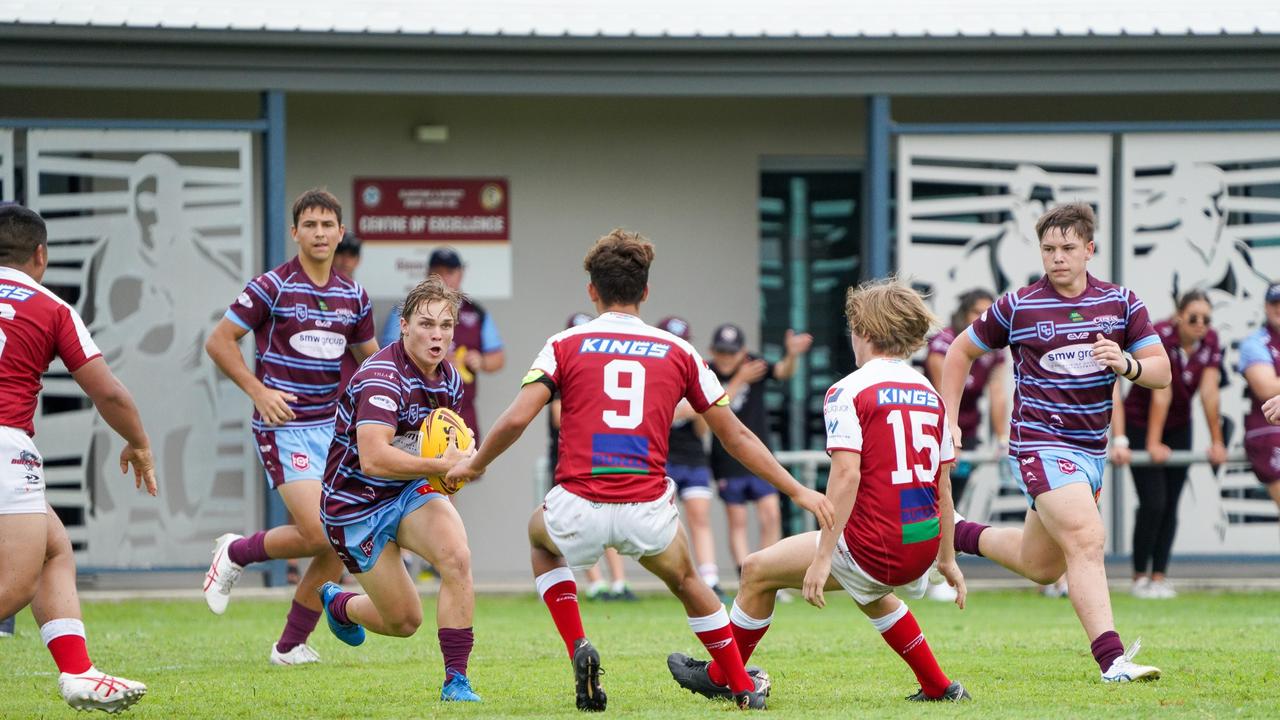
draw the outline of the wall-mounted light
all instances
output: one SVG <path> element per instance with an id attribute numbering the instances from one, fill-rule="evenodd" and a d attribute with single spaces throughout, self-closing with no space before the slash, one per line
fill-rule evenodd
<path id="1" fill-rule="evenodd" d="M 448 141 L 448 126 L 444 125 L 419 125 L 414 127 L 413 132 L 413 136 L 416 141 L 422 143 L 443 143 Z"/>

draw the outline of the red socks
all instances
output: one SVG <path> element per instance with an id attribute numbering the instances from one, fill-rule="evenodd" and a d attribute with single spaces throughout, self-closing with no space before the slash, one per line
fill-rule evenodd
<path id="1" fill-rule="evenodd" d="M 735 602 L 729 614 L 732 633 L 743 665 L 748 661 L 756 646 L 767 631 L 772 619 L 772 615 L 762 620 L 747 615 Z M 714 660 L 708 668 L 708 673 L 711 680 L 717 684 L 722 685 L 727 684 L 727 680 L 719 665 Z"/>
<path id="2" fill-rule="evenodd" d="M 712 667 L 717 669 L 716 675 L 712 675 L 712 680 L 718 684 L 727 684 L 731 691 L 736 693 L 754 689 L 754 682 L 745 670 L 743 661 L 736 643 L 727 613 L 722 606 L 717 612 L 709 616 L 696 618 L 692 617 L 688 618 L 688 623 L 711 656 L 713 661 L 708 670 L 710 675 Z"/>
<path id="3" fill-rule="evenodd" d="M 880 631 L 885 642 L 898 653 L 911 668 L 920 684 L 926 696 L 933 698 L 942 696 L 951 683 L 938 664 L 928 645 L 918 624 L 904 602 L 898 609 L 884 617 L 871 619 L 872 624 Z"/>
<path id="4" fill-rule="evenodd" d="M 60 672 L 76 675 L 84 673 L 92 667 L 87 651 L 84 626 L 82 620 L 71 618 L 54 619 L 40 627 L 41 635 Z"/>
<path id="5" fill-rule="evenodd" d="M 575 646 L 578 640 L 585 637 L 578 604 L 576 584 L 571 570 L 566 567 L 560 567 L 538 576 L 535 580 L 537 590 L 550 612 L 557 630 L 565 643 L 568 655 L 572 659 Z"/>

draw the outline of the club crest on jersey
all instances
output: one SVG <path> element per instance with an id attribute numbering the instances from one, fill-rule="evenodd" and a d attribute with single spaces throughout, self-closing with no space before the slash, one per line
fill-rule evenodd
<path id="1" fill-rule="evenodd" d="M 304 322 L 307 320 L 309 312 L 307 306 L 302 304 L 295 304 L 294 313 L 295 319 L 300 322 Z"/>
<path id="2" fill-rule="evenodd" d="M 1103 333 L 1111 333 L 1121 322 L 1120 318 L 1115 315 L 1106 315 L 1095 318 L 1095 322 Z"/>
<path id="3" fill-rule="evenodd" d="M 309 469 L 310 465 L 310 461 L 309 456 L 303 453 L 293 452 L 295 453 L 291 453 L 291 464 L 296 471 L 305 471 Z"/>
<path id="4" fill-rule="evenodd" d="M 1036 325 L 1037 335 L 1043 340 L 1050 340 L 1056 335 L 1056 327 L 1054 321 L 1039 321 Z"/>
<path id="5" fill-rule="evenodd" d="M 639 357 L 664 358 L 668 353 L 671 346 L 665 343 L 648 340 L 626 340 L 586 337 L 582 341 L 578 352 L 585 354 L 593 353 Z"/>
<path id="6" fill-rule="evenodd" d="M 1073 474 L 1077 471 L 1078 467 L 1074 462 L 1063 459 L 1058 459 L 1057 462 L 1059 470 L 1062 474 L 1067 475 Z"/>

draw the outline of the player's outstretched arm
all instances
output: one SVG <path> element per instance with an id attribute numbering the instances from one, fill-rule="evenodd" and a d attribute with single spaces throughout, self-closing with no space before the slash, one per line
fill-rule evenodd
<path id="1" fill-rule="evenodd" d="M 266 387 L 247 366 L 237 344 L 248 331 L 223 317 L 217 324 L 205 344 L 205 351 L 222 372 L 248 395 L 265 423 L 269 425 L 279 425 L 294 419 L 294 413 L 288 406 L 288 402 L 296 402 L 297 396 Z"/>
<path id="2" fill-rule="evenodd" d="M 815 516 L 821 529 L 835 527 L 835 513 L 830 501 L 823 495 L 800 484 L 783 468 L 756 435 L 750 431 L 728 407 L 723 405 L 713 405 L 703 415 L 712 431 L 720 440 L 725 449 L 755 475 L 765 480 Z"/>
<path id="3" fill-rule="evenodd" d="M 967 591 L 963 575 L 956 562 L 956 554 L 954 546 L 954 504 L 950 479 L 951 463 L 945 463 L 940 471 L 938 481 L 939 518 L 940 526 L 940 542 L 937 563 L 939 572 L 957 592 L 955 603 L 961 610 L 965 607 Z"/>
<path id="4" fill-rule="evenodd" d="M 364 474 L 386 480 L 413 481 L 424 477 L 442 475 L 463 459 L 474 453 L 474 447 L 464 451 L 458 450 L 455 439 L 451 434 L 445 454 L 439 458 L 426 458 L 411 454 L 392 445 L 395 435 L 395 428 L 378 422 L 367 422 L 357 427 L 356 436 L 361 470 Z"/>
<path id="5" fill-rule="evenodd" d="M 984 353 L 983 349 L 973 342 L 967 331 L 959 334 L 948 349 L 942 366 L 942 385 L 940 389 L 944 405 L 947 410 L 947 420 L 956 449 L 962 448 L 962 436 L 959 429 L 956 411 L 960 406 L 963 393 L 973 362 Z"/>
<path id="6" fill-rule="evenodd" d="M 154 463 L 147 435 L 145 431 L 137 408 L 127 388 L 116 378 L 102 358 L 98 357 L 85 364 L 72 373 L 73 378 L 90 399 L 107 424 L 120 435 L 127 443 L 120 457 L 121 471 L 126 474 L 132 465 L 135 476 L 135 486 L 140 488 L 145 485 L 147 492 L 153 496 L 157 495 L 157 485 Z"/>
<path id="7" fill-rule="evenodd" d="M 823 528 L 820 532 L 817 552 L 805 575 L 802 590 L 806 601 L 818 608 L 826 606 L 823 591 L 830 573 L 831 557 L 836 548 L 839 537 L 852 512 L 860 483 L 860 453 L 846 451 L 834 451 L 832 455 L 832 463 L 825 497 L 832 503 L 837 523 L 830 528 Z"/>
<path id="8" fill-rule="evenodd" d="M 469 481 L 482 474 L 489 465 L 518 439 L 527 427 L 551 398 L 551 389 L 541 382 L 535 380 L 526 383 L 508 408 L 503 412 L 488 431 L 480 448 L 474 455 L 454 466 L 448 473 L 443 483 L 446 488 L 452 490 L 460 486 L 461 482 Z"/>

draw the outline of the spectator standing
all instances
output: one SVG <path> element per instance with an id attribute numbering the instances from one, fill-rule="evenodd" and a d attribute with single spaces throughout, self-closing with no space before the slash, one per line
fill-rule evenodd
<path id="1" fill-rule="evenodd" d="M 460 415 L 480 440 L 480 427 L 476 416 L 477 375 L 481 373 L 496 373 L 505 365 L 504 345 L 492 316 L 480 305 L 464 294 L 449 358 L 450 362 L 459 372 L 464 384 Z M 450 289 L 461 291 L 465 267 L 458 253 L 453 248 L 443 247 L 437 249 L 429 256 L 427 275 L 438 274 Z M 399 308 L 392 308 L 381 337 L 381 346 L 386 346 L 399 340 Z"/>
<path id="2" fill-rule="evenodd" d="M 1116 403 L 1112 421 L 1111 459 L 1118 464 L 1128 464 L 1132 445 L 1146 448 L 1155 464 L 1131 468 L 1139 500 L 1133 534 L 1133 596 L 1158 600 L 1177 596 L 1166 575 L 1176 530 L 1179 499 L 1188 473 L 1187 465 L 1166 465 L 1172 451 L 1192 448 L 1192 398 L 1198 391 L 1211 437 L 1208 458 L 1215 466 L 1225 462 L 1226 454 L 1219 411 L 1222 349 L 1216 332 L 1211 328 L 1211 306 L 1205 292 L 1197 290 L 1182 295 L 1173 318 L 1156 323 L 1155 328 L 1170 359 L 1172 379 L 1170 387 L 1154 390 L 1134 384 L 1123 404 Z"/>

